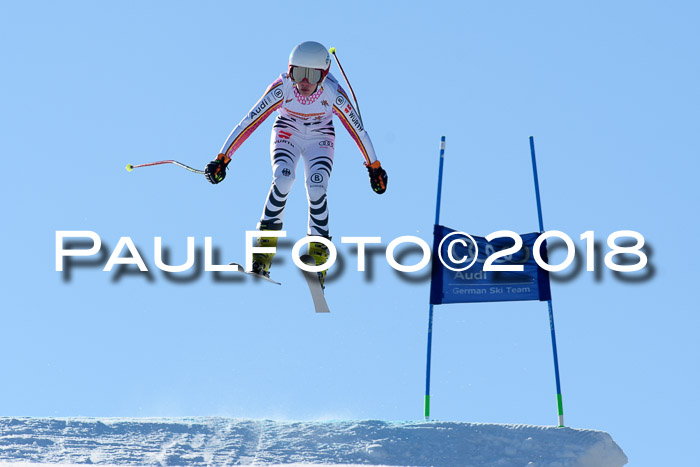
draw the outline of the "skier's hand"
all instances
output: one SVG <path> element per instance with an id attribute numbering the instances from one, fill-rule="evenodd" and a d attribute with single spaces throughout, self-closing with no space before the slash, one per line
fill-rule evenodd
<path id="1" fill-rule="evenodd" d="M 224 180 L 226 174 L 226 170 L 227 166 L 231 159 L 224 154 L 219 154 L 216 159 L 207 164 L 205 171 L 205 176 L 209 182 L 213 184 L 217 184 Z"/>
<path id="2" fill-rule="evenodd" d="M 385 170 L 381 166 L 379 160 L 376 160 L 375 162 L 369 165 L 366 164 L 369 173 L 370 183 L 373 190 L 378 194 L 383 194 L 386 190 L 388 176 Z"/>

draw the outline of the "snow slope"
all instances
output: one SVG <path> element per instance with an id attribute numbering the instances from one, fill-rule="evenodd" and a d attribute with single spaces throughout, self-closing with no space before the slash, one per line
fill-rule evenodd
<path id="1" fill-rule="evenodd" d="M 68 463 L 73 464 L 92 463 L 133 465 L 154 464 L 161 465 L 288 464 L 292 463 L 461 466 L 623 466 L 628 458 L 607 433 L 590 430 L 519 425 L 503 425 L 448 422 L 394 422 L 372 421 L 294 422 L 259 421 L 222 418 L 142 419 L 29 418 L 6 418 L 0 418 L 0 462 Z"/>

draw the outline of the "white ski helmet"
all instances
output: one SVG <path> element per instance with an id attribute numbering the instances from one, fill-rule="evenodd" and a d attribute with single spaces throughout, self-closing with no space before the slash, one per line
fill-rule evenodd
<path id="1" fill-rule="evenodd" d="M 312 41 L 306 41 L 297 45 L 292 51 L 289 58 L 289 75 L 293 78 L 293 68 L 296 67 L 319 70 L 323 73 L 319 81 L 323 81 L 328 73 L 330 68 L 331 62 L 330 56 L 328 50 L 320 43 Z"/>

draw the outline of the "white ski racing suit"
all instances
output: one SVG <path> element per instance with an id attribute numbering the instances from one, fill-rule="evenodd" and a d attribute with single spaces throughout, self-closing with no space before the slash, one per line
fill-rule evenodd
<path id="1" fill-rule="evenodd" d="M 273 179 L 258 228 L 264 230 L 281 230 L 286 201 L 295 179 L 296 170 L 300 157 L 304 159 L 306 189 L 309 206 L 308 234 L 329 237 L 328 214 L 326 192 L 333 165 L 335 132 L 332 120 L 336 114 L 358 146 L 368 166 L 376 161 L 376 156 L 370 139 L 350 99 L 333 75 L 329 74 L 312 95 L 305 97 L 299 93 L 287 73 L 283 74 L 269 86 L 262 97 L 229 135 L 220 152 L 230 157 L 263 121 L 274 112 L 278 112 L 272 131 L 270 147 Z"/>

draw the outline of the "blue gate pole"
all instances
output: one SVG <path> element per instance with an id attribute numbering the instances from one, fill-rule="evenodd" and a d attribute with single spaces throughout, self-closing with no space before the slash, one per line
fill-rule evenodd
<path id="1" fill-rule="evenodd" d="M 554 321 L 552 299 L 550 298 L 547 302 L 548 304 L 549 318 L 553 355 L 557 397 L 558 419 L 559 427 L 564 427 L 563 405 L 560 380 L 558 359 Z M 544 228 L 537 170 L 534 142 L 534 138 L 530 135 L 529 139 L 534 179 L 540 233 L 544 233 Z"/>
<path id="2" fill-rule="evenodd" d="M 430 387 L 431 365 L 432 343 L 433 313 L 434 307 L 432 303 L 429 306 L 429 317 L 427 343 L 426 385 L 424 405 L 424 415 L 426 420 L 429 420 L 430 416 Z M 435 225 L 439 224 L 443 168 L 444 163 L 445 143 L 445 136 L 442 136 L 440 146 L 440 157 L 436 208 Z M 436 261 L 434 257 L 432 261 Z"/>

